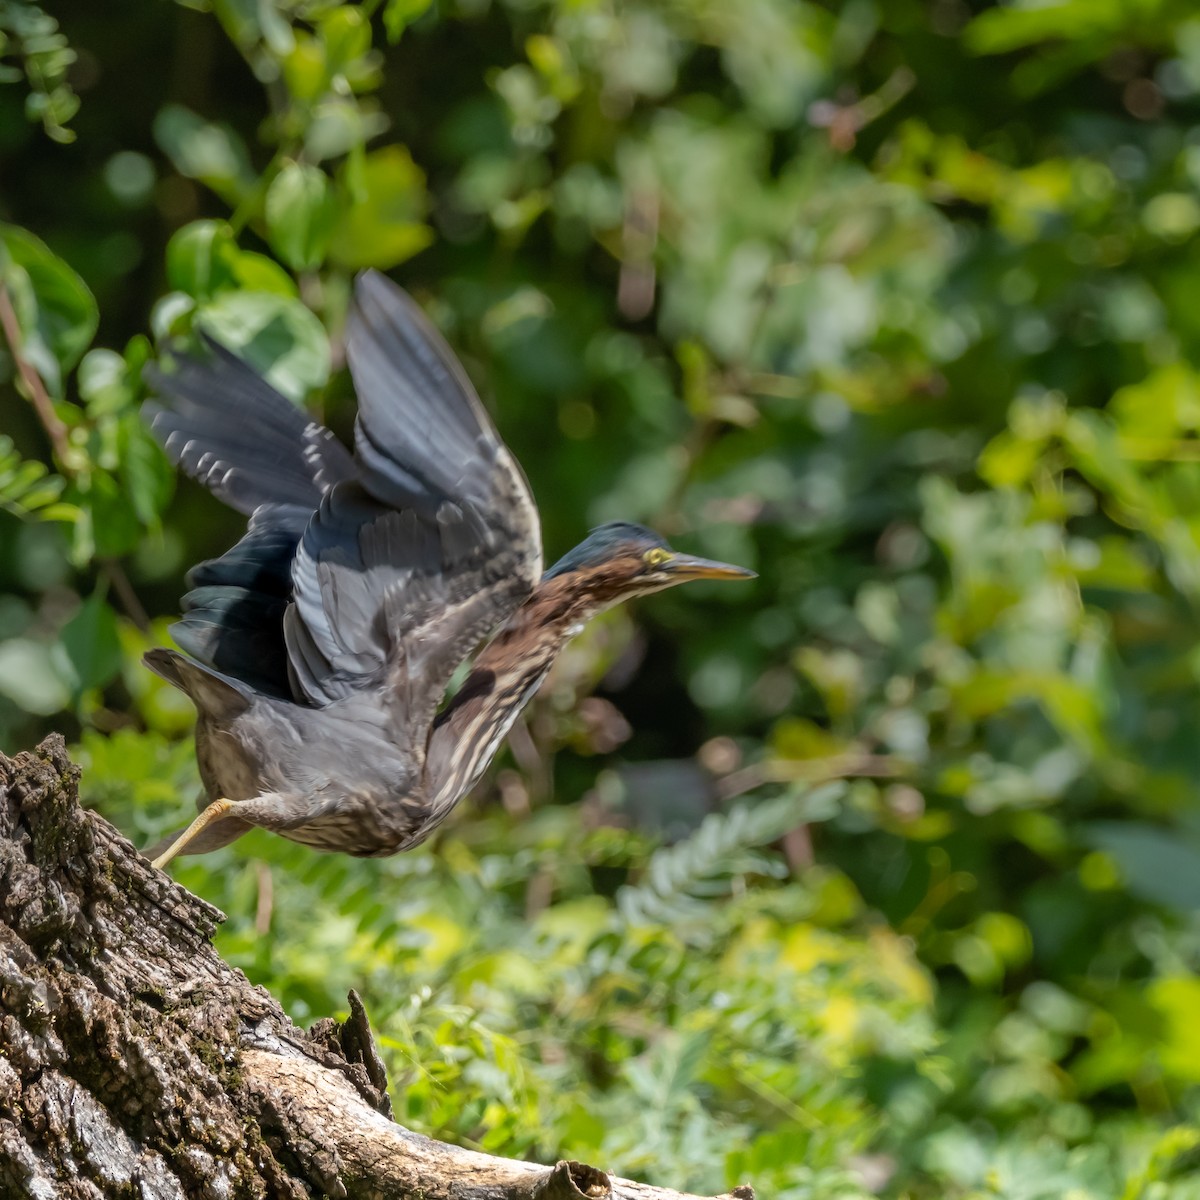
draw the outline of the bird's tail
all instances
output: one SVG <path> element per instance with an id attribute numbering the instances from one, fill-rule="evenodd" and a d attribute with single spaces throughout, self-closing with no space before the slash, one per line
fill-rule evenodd
<path id="1" fill-rule="evenodd" d="M 246 684 L 220 673 L 173 650 L 155 647 L 144 655 L 143 662 L 151 670 L 187 694 L 203 712 L 218 717 L 233 717 L 247 710 L 252 699 L 252 692 Z"/>

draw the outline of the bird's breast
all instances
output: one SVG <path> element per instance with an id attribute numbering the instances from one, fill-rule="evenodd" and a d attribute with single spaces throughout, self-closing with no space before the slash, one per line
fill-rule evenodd
<path id="1" fill-rule="evenodd" d="M 348 792 L 323 805 L 324 810 L 319 817 L 295 828 L 281 832 L 286 837 L 319 850 L 339 852 L 361 857 L 387 857 L 417 845 L 426 839 L 437 822 L 430 822 L 432 807 L 419 795 L 381 794 L 373 789 L 361 792 Z"/>

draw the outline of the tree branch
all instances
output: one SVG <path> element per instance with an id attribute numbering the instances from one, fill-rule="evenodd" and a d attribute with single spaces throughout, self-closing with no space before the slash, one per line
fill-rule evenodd
<path id="1" fill-rule="evenodd" d="M 153 869 L 107 822 L 77 806 L 78 774 L 57 734 L 32 752 L 0 760 L 0 1194 L 42 1196 L 281 1197 L 327 1196 L 454 1200 L 693 1200 L 676 1192 L 616 1178 L 585 1164 L 561 1162 L 552 1167 L 507 1160 L 441 1143 L 392 1122 L 384 1072 L 359 998 L 351 993 L 348 1022 L 319 1021 L 308 1034 L 294 1027 L 275 1000 L 217 957 L 210 940 L 222 914 Z M 750 1188 L 739 1188 L 723 1200 L 754 1200 Z"/>
<path id="2" fill-rule="evenodd" d="M 18 318 L 6 286 L 0 281 L 0 323 L 14 363 L 40 421 L 50 441 L 55 456 L 60 464 L 67 465 L 71 461 L 67 427 L 58 416 L 40 375 L 23 353 L 23 339 Z"/>

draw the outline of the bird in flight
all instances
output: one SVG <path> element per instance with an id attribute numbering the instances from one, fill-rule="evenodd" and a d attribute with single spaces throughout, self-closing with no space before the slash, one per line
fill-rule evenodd
<path id="1" fill-rule="evenodd" d="M 236 356 L 212 342 L 205 358 L 186 357 L 148 376 L 157 401 L 146 405 L 146 417 L 172 460 L 249 520 L 246 534 L 229 552 L 194 569 L 173 636 L 182 650 L 149 650 L 145 664 L 189 696 L 197 709 L 196 750 L 205 793 L 198 818 L 150 852 L 160 868 L 178 854 L 215 850 L 257 826 L 318 849 L 364 856 L 389 856 L 423 842 L 476 782 L 567 642 L 591 617 L 619 602 L 691 580 L 752 578 L 746 569 L 677 553 L 651 530 L 631 523 L 604 524 L 544 573 L 538 513 L 522 470 L 502 441 L 453 353 L 415 302 L 381 274 L 360 275 L 347 325 L 346 353 L 359 404 L 352 453 Z M 462 687 L 442 706 L 451 676 L 478 649 Z"/>

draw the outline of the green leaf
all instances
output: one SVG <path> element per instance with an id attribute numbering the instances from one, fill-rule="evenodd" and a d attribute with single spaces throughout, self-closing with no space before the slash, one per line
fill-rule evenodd
<path id="1" fill-rule="evenodd" d="M 36 715 L 48 716 L 64 709 L 70 701 L 70 692 L 56 669 L 50 647 L 28 638 L 16 638 L 0 643 L 0 695 L 5 696 L 23 710 Z"/>
<path id="2" fill-rule="evenodd" d="M 387 130 L 389 122 L 382 113 L 358 104 L 353 97 L 331 94 L 313 107 L 312 117 L 305 130 L 304 150 L 311 161 L 321 161 L 357 151 L 371 139 Z"/>
<path id="3" fill-rule="evenodd" d="M 153 346 L 148 337 L 139 332 L 129 339 L 126 345 L 124 353 L 124 359 L 128 373 L 131 379 L 140 380 L 143 369 L 154 356 Z"/>
<path id="4" fill-rule="evenodd" d="M 421 220 L 428 208 L 424 175 L 403 146 L 393 145 L 366 155 L 351 175 L 344 167 L 339 182 L 348 199 L 335 228 L 329 256 L 339 264 L 351 269 L 370 267 L 387 269 L 413 256 L 433 241 L 432 231 Z"/>
<path id="5" fill-rule="evenodd" d="M 1200 1083 L 1200 1027 L 1195 1018 L 1200 998 L 1200 980 L 1191 975 L 1179 974 L 1153 980 L 1147 991 L 1147 999 L 1163 1019 L 1158 1052 L 1165 1070 L 1190 1084 Z M 1183 1149 L 1192 1148 L 1184 1142 Z"/>
<path id="6" fill-rule="evenodd" d="M 1111 821 L 1089 823 L 1084 834 L 1086 841 L 1108 853 L 1118 864 L 1128 887 L 1145 900 L 1187 913 L 1200 909 L 1200 843 L 1175 831 L 1136 821 Z"/>
<path id="7" fill-rule="evenodd" d="M 265 213 L 270 244 L 283 260 L 296 270 L 313 270 L 323 262 L 336 216 L 336 206 L 327 176 L 319 168 L 306 164 L 288 161 L 270 183 L 265 200 Z"/>
<path id="8" fill-rule="evenodd" d="M 238 290 L 272 292 L 289 297 L 297 297 L 298 293 L 296 283 L 290 274 L 271 258 L 251 251 L 238 250 L 228 259 L 231 282 Z"/>
<path id="9" fill-rule="evenodd" d="M 181 291 L 173 291 L 165 294 L 156 301 L 150 313 L 150 326 L 156 338 L 162 339 L 177 335 L 185 334 L 190 326 L 190 321 L 197 305 L 192 297 Z"/>
<path id="10" fill-rule="evenodd" d="M 65 656 L 67 669 L 76 696 L 89 689 L 102 686 L 114 678 L 120 669 L 122 660 L 117 621 L 113 610 L 99 594 L 94 594 L 83 602 L 79 610 L 61 630 L 59 641 Z"/>
<path id="11" fill-rule="evenodd" d="M 171 287 L 197 298 L 207 297 L 231 281 L 230 260 L 238 250 L 231 230 L 226 222 L 214 220 L 197 220 L 177 230 L 168 243 L 166 255 L 168 281 Z"/>
<path id="12" fill-rule="evenodd" d="M 1092 0 L 1059 0 L 1055 3 L 1028 3 L 991 8 L 972 20 L 965 30 L 964 41 L 970 51 L 983 55 L 1008 53 L 1016 49 L 1062 38 L 1088 44 L 1094 53 L 1099 53 L 1105 42 L 1090 42 L 1089 39 L 1117 34 L 1126 23 L 1133 25 L 1138 5 L 1097 3 Z"/>
<path id="13" fill-rule="evenodd" d="M 104 470 L 96 468 L 75 482 L 68 493 L 68 500 L 79 507 L 80 516 L 76 523 L 72 559 L 81 567 L 95 557 L 121 557 L 135 547 L 142 531 L 136 512 L 114 477 Z"/>
<path id="14" fill-rule="evenodd" d="M 0 225 L 0 274 L 12 294 L 24 340 L 23 350 L 53 395 L 62 397 L 66 373 L 77 363 L 95 335 L 99 317 L 96 301 L 80 276 L 40 240 L 26 230 L 10 225 Z"/>
<path id="15" fill-rule="evenodd" d="M 80 395 L 87 404 L 89 416 L 96 417 L 116 412 L 131 403 L 134 397 L 129 368 L 125 358 L 110 349 L 94 348 L 85 355 L 79 367 L 77 382 Z"/>
<path id="16" fill-rule="evenodd" d="M 196 320 L 210 335 L 253 365 L 286 395 L 299 402 L 311 391 L 324 385 L 330 373 L 330 348 L 324 328 L 314 314 L 298 300 L 267 292 L 238 292 L 223 294 L 199 310 Z"/>
<path id="17" fill-rule="evenodd" d="M 274 261 L 264 255 L 239 249 L 228 224 L 222 221 L 200 220 L 184 226 L 173 235 L 167 247 L 167 280 L 177 291 L 198 299 L 206 299 L 226 290 L 270 291 L 289 296 L 296 296 L 296 286 L 290 275 Z"/>
<path id="18" fill-rule="evenodd" d="M 153 526 L 157 524 L 174 491 L 176 473 L 137 412 L 130 412 L 121 418 L 118 433 L 119 468 L 122 485 L 142 525 Z"/>
<path id="19" fill-rule="evenodd" d="M 295 100 L 311 103 L 316 101 L 327 88 L 330 82 L 325 48 L 318 39 L 301 32 L 291 50 L 281 63 L 288 90 Z"/>
<path id="20" fill-rule="evenodd" d="M 432 0 L 388 0 L 384 13 L 384 23 L 388 38 L 393 43 L 397 42 L 405 29 L 415 22 L 430 8 Z"/>
<path id="21" fill-rule="evenodd" d="M 330 73 L 344 73 L 371 50 L 371 29 L 369 21 L 358 7 L 343 5 L 334 9 L 321 20 L 319 29 Z"/>
<path id="22" fill-rule="evenodd" d="M 273 12 L 270 5 L 257 3 L 257 0 L 213 0 L 211 8 L 230 39 L 243 51 L 249 50 L 263 35 L 264 18 L 279 20 L 278 14 Z"/>
<path id="23" fill-rule="evenodd" d="M 229 204 L 235 205 L 255 183 L 255 176 L 245 145 L 237 134 L 227 125 L 208 122 L 180 105 L 169 104 L 160 110 L 154 121 L 153 130 L 155 139 L 180 173 L 203 183 Z"/>

